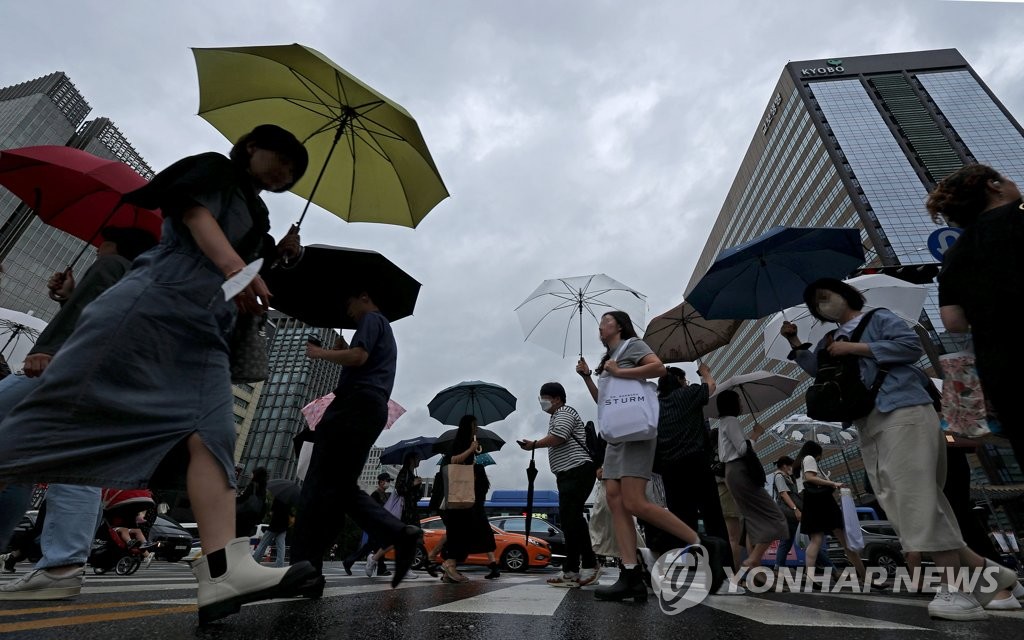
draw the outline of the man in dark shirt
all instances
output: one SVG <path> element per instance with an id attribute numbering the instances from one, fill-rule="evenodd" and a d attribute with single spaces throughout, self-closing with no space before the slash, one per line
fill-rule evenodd
<path id="1" fill-rule="evenodd" d="M 389 322 L 374 303 L 369 291 L 363 290 L 345 297 L 348 315 L 356 322 L 356 331 L 348 348 L 326 350 L 313 344 L 307 344 L 307 357 L 335 362 L 343 367 L 335 396 L 317 427 L 315 444 L 302 490 L 292 553 L 292 563 L 307 560 L 322 572 L 323 557 L 342 529 L 346 512 L 373 539 L 386 546 L 395 545 L 396 557 L 391 586 L 396 587 L 406 575 L 414 557 L 417 542 L 422 532 L 417 526 L 406 525 L 387 511 L 358 486 L 358 478 L 366 462 L 370 449 L 386 425 L 388 412 L 387 405 L 393 387 L 397 361 L 397 347 Z M 325 580 L 321 574 L 317 583 L 304 590 L 311 598 L 321 597 Z"/>
<path id="2" fill-rule="evenodd" d="M 667 374 L 659 380 L 659 395 L 660 413 L 654 471 L 662 476 L 668 510 L 696 531 L 699 520 L 703 519 L 705 534 L 729 540 L 714 474 L 711 468 L 712 447 L 703 411 L 716 387 L 716 383 L 707 365 L 702 363 L 697 367 L 702 384 L 689 384 L 684 371 L 677 367 L 668 367 Z M 666 549 L 686 546 L 664 533 L 664 538 L 651 545 Z M 722 563 L 731 566 L 731 557 L 725 557 Z"/>
<path id="3" fill-rule="evenodd" d="M 77 284 L 71 271 L 53 274 L 48 283 L 51 298 L 61 304 L 61 309 L 37 339 L 24 363 L 24 376 L 12 375 L 0 381 L 0 419 L 5 416 L 36 386 L 51 360 L 71 334 L 84 308 L 127 273 L 135 257 L 156 244 L 156 238 L 147 232 L 137 229 L 107 227 L 102 232 L 103 241 L 97 250 L 97 259 Z M 50 516 L 45 520 L 42 540 L 52 543 L 43 547 L 43 557 L 36 566 L 37 570 L 16 581 L 0 586 L 0 599 L 54 599 L 78 594 L 83 580 L 82 566 L 90 551 L 100 509 L 100 488 L 86 486 L 50 484 L 47 494 L 47 509 Z M 30 503 L 31 487 L 26 485 L 10 485 L 0 495 L 0 542 L 6 541 Z"/>

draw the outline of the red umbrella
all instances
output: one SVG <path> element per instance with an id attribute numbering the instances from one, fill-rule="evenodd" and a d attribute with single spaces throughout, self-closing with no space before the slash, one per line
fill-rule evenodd
<path id="1" fill-rule="evenodd" d="M 96 246 L 103 242 L 99 232 L 106 226 L 144 229 L 159 238 L 163 218 L 159 211 L 146 209 L 120 202 L 123 195 L 147 184 L 147 180 L 122 162 L 107 160 L 81 150 L 63 146 L 38 146 L 0 151 L 0 183 L 30 206 L 42 221 Z"/>

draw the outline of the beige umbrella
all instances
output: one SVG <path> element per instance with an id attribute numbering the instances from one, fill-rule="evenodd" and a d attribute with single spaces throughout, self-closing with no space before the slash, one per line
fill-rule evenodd
<path id="1" fill-rule="evenodd" d="M 741 324 L 742 320 L 707 320 L 686 301 L 651 320 L 644 334 L 644 340 L 663 362 L 692 362 L 729 343 Z"/>

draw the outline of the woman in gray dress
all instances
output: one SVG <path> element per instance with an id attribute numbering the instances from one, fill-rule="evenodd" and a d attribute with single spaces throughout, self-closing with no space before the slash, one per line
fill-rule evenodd
<path id="1" fill-rule="evenodd" d="M 292 134 L 274 125 L 261 125 L 238 141 L 227 158 L 214 152 L 185 158 L 159 174 L 149 185 L 124 197 L 131 202 L 162 209 L 165 219 L 160 244 L 137 258 L 130 273 L 84 309 L 74 333 L 51 362 L 39 386 L 0 423 L 0 482 L 51 482 L 121 488 L 180 485 L 184 478 L 202 538 L 203 557 L 192 565 L 198 584 L 199 621 L 203 623 L 237 612 L 245 602 L 299 593 L 317 573 L 305 562 L 286 569 L 262 567 L 252 560 L 247 538 L 235 538 L 234 443 L 229 338 L 239 314 L 265 313 L 270 293 L 258 276 L 232 301 L 226 301 L 221 285 L 268 248 L 269 214 L 258 194 L 261 190 L 284 191 L 303 175 L 308 161 L 305 150 Z M 295 255 L 300 251 L 297 235 L 289 235 L 279 244 L 277 253 Z"/>
<path id="2" fill-rule="evenodd" d="M 647 483 L 651 480 L 657 442 L 657 437 L 651 439 L 608 444 L 603 465 L 597 472 L 603 483 L 613 520 L 615 534 L 624 568 L 615 584 L 595 590 L 595 597 L 601 600 L 620 601 L 626 599 L 646 601 L 647 591 L 637 559 L 637 543 L 634 516 L 692 545 L 704 545 L 712 568 L 710 590 L 713 594 L 721 586 L 725 576 L 722 566 L 722 559 L 727 551 L 724 540 L 708 536 L 701 540 L 697 533 L 670 511 L 649 501 L 646 496 Z M 649 346 L 638 338 L 629 315 L 621 311 L 611 311 L 602 316 L 599 326 L 599 335 L 606 352 L 596 371 L 592 373 L 583 357 L 579 360 L 576 370 L 583 378 L 594 400 L 598 402 L 599 388 L 590 375 L 595 374 L 605 379 L 609 376 L 642 380 L 660 377 L 666 373 L 665 366 Z"/>

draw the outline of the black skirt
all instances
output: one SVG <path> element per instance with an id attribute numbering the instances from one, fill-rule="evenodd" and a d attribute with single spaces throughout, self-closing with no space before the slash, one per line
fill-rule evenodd
<path id="1" fill-rule="evenodd" d="M 458 563 L 463 563 L 469 554 L 493 552 L 497 549 L 493 531 L 481 503 L 469 509 L 461 509 L 445 510 L 441 512 L 442 521 L 445 523 L 447 539 L 441 555 L 446 559 L 453 559 Z"/>
<path id="2" fill-rule="evenodd" d="M 808 535 L 819 533 L 831 534 L 835 529 L 844 529 L 844 522 L 842 512 L 834 497 L 834 492 L 822 493 L 812 493 L 805 490 L 802 494 L 803 505 L 800 525 L 801 533 Z"/>

